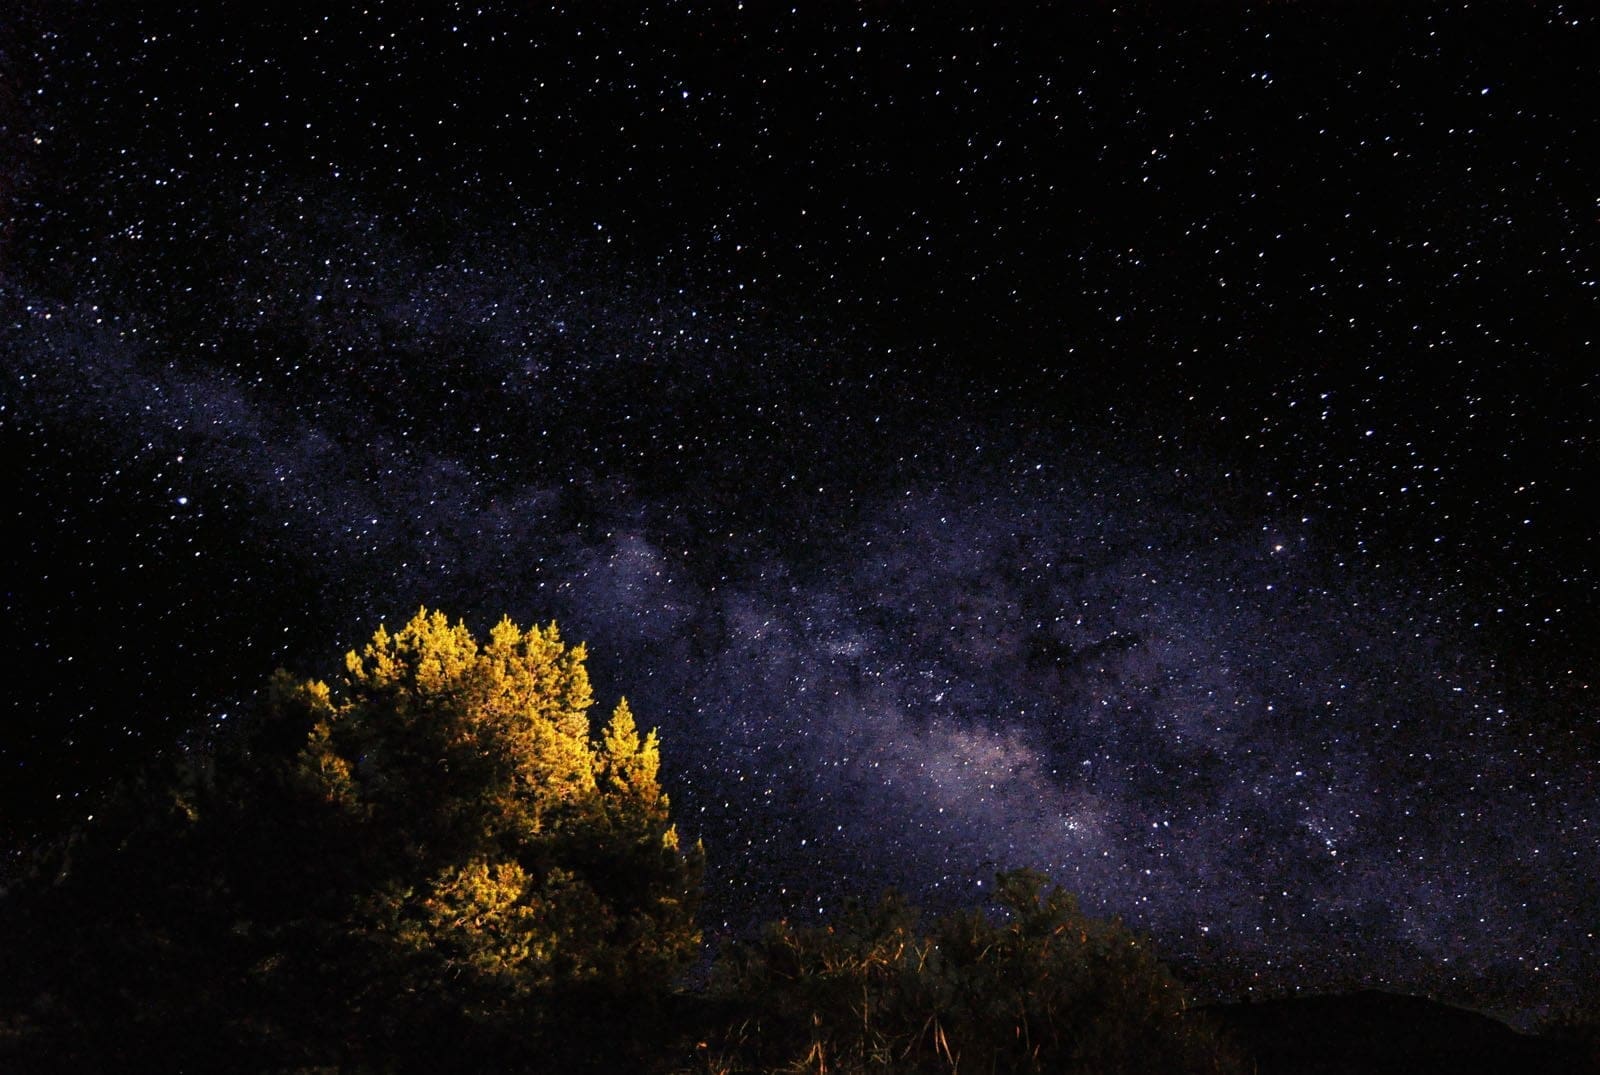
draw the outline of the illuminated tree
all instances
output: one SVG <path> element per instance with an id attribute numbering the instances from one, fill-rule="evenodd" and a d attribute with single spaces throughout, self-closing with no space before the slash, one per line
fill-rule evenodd
<path id="1" fill-rule="evenodd" d="M 346 656 L 346 675 L 337 690 L 315 682 L 292 687 L 280 681 L 269 704 L 270 720 L 310 725 L 292 772 L 296 791 L 329 816 L 337 848 L 360 858 L 344 918 L 370 964 L 391 969 L 380 990 L 453 999 L 471 1016 L 521 1015 L 516 1000 L 575 989 L 621 996 L 659 990 L 696 952 L 700 937 L 693 924 L 701 851 L 682 852 L 657 775 L 660 756 L 654 732 L 641 739 L 625 700 L 596 739 L 590 732 L 591 693 L 584 646 L 565 646 L 555 625 L 525 631 L 503 619 L 481 645 L 464 625 L 423 610 L 393 635 L 381 627 L 362 651 Z"/>
<path id="2" fill-rule="evenodd" d="M 60 1028 L 57 1043 L 88 1064 L 210 1065 L 233 1053 L 272 1058 L 272 1064 L 435 1069 L 442 1063 L 510 1069 L 572 1044 L 573 1035 L 655 1003 L 700 945 L 694 922 L 702 852 L 681 847 L 659 779 L 656 734 L 640 735 L 626 701 L 596 730 L 584 646 L 567 646 L 554 624 L 523 630 L 504 619 L 480 642 L 463 624 L 424 609 L 394 633 L 381 626 L 334 684 L 275 676 L 258 711 L 209 748 L 188 751 L 165 778 L 135 788 L 41 872 L 32 897 L 14 902 L 17 925 L 48 939 L 29 950 L 28 961 L 64 968 L 60 977 L 36 978 Z"/>

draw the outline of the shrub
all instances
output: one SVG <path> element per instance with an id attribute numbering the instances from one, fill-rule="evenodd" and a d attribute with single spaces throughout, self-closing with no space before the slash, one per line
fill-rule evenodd
<path id="1" fill-rule="evenodd" d="M 999 875 L 997 917 L 977 912 L 945 916 L 924 930 L 916 913 L 892 894 L 873 908 L 853 908 L 832 925 L 800 928 L 778 922 L 759 941 L 735 947 L 717 966 L 712 990 L 732 1011 L 727 1029 L 709 1050 L 708 1066 L 724 1071 L 903 1072 L 1219 1072 L 1237 1070 L 1236 1062 L 1212 1031 L 1188 1010 L 1184 992 L 1145 942 L 1116 922 L 1091 919 L 1080 912 L 1073 897 L 1057 887 L 1045 892 L 1042 874 L 1021 871 Z"/>

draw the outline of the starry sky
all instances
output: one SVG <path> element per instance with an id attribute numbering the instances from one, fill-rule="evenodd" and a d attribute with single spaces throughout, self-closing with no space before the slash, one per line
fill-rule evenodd
<path id="1" fill-rule="evenodd" d="M 976 904 L 998 868 L 1031 865 L 1154 937 L 1180 967 L 1221 995 L 1363 985 L 1418 989 L 1522 1012 L 1564 1002 L 1600 972 L 1600 762 L 1594 478 L 1600 468 L 1597 114 L 1584 95 L 1600 72 L 1600 32 L 1582 5 L 760 3 L 328 5 L 92 5 L 6 0 L 0 24 L 0 413 L 8 554 L 0 825 L 9 853 L 85 814 L 110 780 L 224 726 L 276 666 L 331 676 L 344 649 L 427 603 L 484 629 L 503 613 L 588 641 L 597 689 L 660 728 L 677 817 L 708 846 L 707 932 L 718 937 L 775 914 L 821 920 L 846 897 L 894 884 L 932 907 Z"/>

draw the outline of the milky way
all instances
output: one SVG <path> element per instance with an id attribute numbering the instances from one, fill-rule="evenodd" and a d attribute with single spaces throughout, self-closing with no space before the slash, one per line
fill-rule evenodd
<path id="1" fill-rule="evenodd" d="M 396 16 L 233 29 L 195 19 L 23 20 L 6 102 L 14 228 L 5 235 L 3 426 L 20 555 L 7 588 L 8 648 L 24 661 L 3 748 L 13 846 L 84 810 L 104 784 L 148 754 L 215 734 L 276 664 L 331 675 L 342 647 L 427 603 L 483 628 L 504 613 L 588 641 L 597 686 L 661 728 L 677 816 L 710 852 L 707 924 L 713 936 L 773 915 L 824 917 L 844 899 L 896 884 L 932 906 L 970 906 L 1001 867 L 1038 866 L 1102 912 L 1122 914 L 1219 991 L 1385 983 L 1530 1008 L 1563 999 L 1596 968 L 1597 849 L 1593 511 L 1579 490 L 1596 468 L 1597 381 L 1583 360 L 1595 309 L 1593 190 L 1574 179 L 1569 141 L 1595 126 L 1561 91 L 1585 29 L 1559 12 L 1506 18 L 1504 52 L 1472 39 L 1483 27 L 1446 12 L 1375 24 L 1324 13 L 1329 53 L 1276 22 L 1238 31 L 1101 14 L 1040 23 L 1075 43 L 1041 46 L 1027 21 L 941 26 L 862 9 L 815 22 L 723 7 L 628 19 L 487 11 L 413 23 Z"/>

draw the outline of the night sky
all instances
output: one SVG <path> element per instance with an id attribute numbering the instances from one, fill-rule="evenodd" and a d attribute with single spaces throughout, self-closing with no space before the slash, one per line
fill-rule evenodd
<path id="1" fill-rule="evenodd" d="M 1219 4 L 454 4 L 422 17 L 409 5 L 100 5 L 0 0 L 0 411 L 7 537 L 0 825 L 10 852 L 87 815 L 110 781 L 224 727 L 276 666 L 331 677 L 344 649 L 428 604 L 484 630 L 504 613 L 587 641 L 601 705 L 626 692 L 643 724 L 658 725 L 679 827 L 707 843 L 709 935 L 781 914 L 812 920 L 891 883 L 932 907 L 978 904 L 997 869 L 1029 864 L 1144 931 L 1203 987 L 1225 995 L 1361 985 L 1411 989 L 1527 1012 L 1566 1002 L 1600 973 L 1600 599 L 1594 480 L 1600 473 L 1600 157 L 1600 31 L 1584 4 Z"/>

